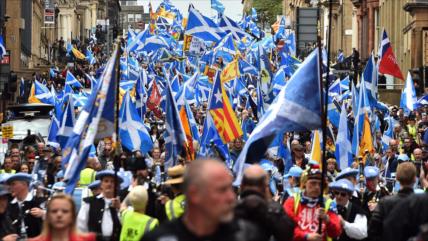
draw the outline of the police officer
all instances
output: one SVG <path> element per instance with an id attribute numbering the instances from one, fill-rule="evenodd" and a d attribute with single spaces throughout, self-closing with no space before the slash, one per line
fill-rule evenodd
<path id="1" fill-rule="evenodd" d="M 126 202 L 123 202 L 121 209 L 122 228 L 120 237 L 120 241 L 138 241 L 142 238 L 144 234 L 152 230 L 159 225 L 159 221 L 155 218 L 151 217 L 145 214 L 145 212 L 148 200 L 148 192 L 144 186 L 135 186 L 130 192 L 127 197 L 130 202 L 132 206 L 133 210 L 130 210 L 126 204 Z"/>
<path id="2" fill-rule="evenodd" d="M 350 197 L 351 198 L 355 188 L 353 184 L 349 180 L 345 179 L 341 179 L 330 184 L 329 187 L 333 194 L 336 202 L 340 220 L 343 232 L 337 240 L 344 241 L 359 240 L 363 239 L 367 237 L 367 219 L 365 211 L 358 205 L 354 203 L 350 202 Z"/>
<path id="3" fill-rule="evenodd" d="M 115 189 L 124 180 L 119 175 L 115 176 L 114 170 L 105 170 L 97 173 L 96 178 L 101 181 L 100 187 L 101 186 L 102 193 L 97 196 L 88 197 L 84 199 L 77 218 L 77 226 L 80 231 L 85 232 L 94 232 L 101 236 L 103 240 L 115 241 L 119 240 L 119 237 L 121 226 L 119 219 L 119 214 L 120 202 L 118 197 L 114 197 Z M 117 179 L 118 183 L 117 183 L 115 178 Z"/>
<path id="4" fill-rule="evenodd" d="M 182 192 L 182 188 L 181 186 L 183 182 L 183 176 L 185 171 L 185 167 L 181 165 L 177 165 L 168 169 L 167 173 L 169 178 L 165 183 L 167 185 L 171 185 L 171 187 L 174 197 L 172 200 L 168 200 L 165 204 L 165 210 L 168 221 L 179 217 L 184 213 L 185 203 L 185 196 Z"/>
<path id="5" fill-rule="evenodd" d="M 9 216 L 13 222 L 14 227 L 17 231 L 20 239 L 24 239 L 34 237 L 39 235 L 41 231 L 43 221 L 42 218 L 46 212 L 41 208 L 44 206 L 45 200 L 42 198 L 34 197 L 30 191 L 29 186 L 32 179 L 31 175 L 24 173 L 16 173 L 18 174 L 11 175 L 6 181 L 10 188 L 13 199 L 10 203 L 9 209 Z"/>

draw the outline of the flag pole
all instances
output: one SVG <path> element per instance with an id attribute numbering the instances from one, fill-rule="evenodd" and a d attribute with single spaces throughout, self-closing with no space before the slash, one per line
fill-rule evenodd
<path id="1" fill-rule="evenodd" d="M 327 159 L 326 152 L 327 130 L 327 121 L 328 99 L 329 77 L 330 61 L 331 39 L 331 34 L 332 12 L 332 0 L 329 0 L 328 25 L 327 48 L 327 67 L 325 85 L 325 95 L 323 98 L 322 93 L 323 88 L 322 79 L 323 72 L 322 69 L 322 51 L 320 31 L 317 39 L 318 43 L 319 57 L 319 67 L 321 96 L 322 132 L 322 141 L 323 139 L 322 148 L 322 161 L 321 166 L 322 170 L 321 179 L 321 191 L 319 197 L 319 203 L 322 208 L 324 205 L 324 193 L 326 174 L 327 169 L 326 168 L 327 164 L 326 159 Z M 319 26 L 321 29 L 321 19 L 320 12 L 321 4 L 319 1 L 318 10 L 318 16 Z M 322 219 L 319 219 L 318 233 L 322 235 Z M 325 210 L 326 214 L 329 210 Z"/>
<path id="2" fill-rule="evenodd" d="M 120 150 L 119 125 L 120 93 L 120 67 L 121 47 L 120 45 L 121 43 L 119 38 L 116 42 L 117 53 L 115 65 L 116 77 L 116 97 L 115 120 L 115 132 L 116 138 L 115 142 L 114 157 L 113 159 L 114 163 L 114 176 L 115 182 L 114 193 L 114 197 L 117 197 L 119 190 L 120 184 L 119 186 L 118 172 L 121 166 L 120 159 Z"/>

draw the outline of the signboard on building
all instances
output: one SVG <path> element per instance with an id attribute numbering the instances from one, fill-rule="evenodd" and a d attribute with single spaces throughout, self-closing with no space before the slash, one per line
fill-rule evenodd
<path id="1" fill-rule="evenodd" d="M 5 139 L 9 139 L 13 138 L 13 127 L 14 126 L 10 125 L 3 124 L 1 128 L 2 132 L 2 138 Z"/>
<path id="2" fill-rule="evenodd" d="M 44 23 L 47 24 L 55 24 L 55 9 L 53 8 L 45 8 L 44 11 Z"/>
<path id="3" fill-rule="evenodd" d="M 296 33 L 297 45 L 297 49 L 298 53 L 303 53 L 303 55 L 309 54 L 307 53 L 317 41 L 318 31 L 318 8 L 298 8 L 297 15 Z"/>

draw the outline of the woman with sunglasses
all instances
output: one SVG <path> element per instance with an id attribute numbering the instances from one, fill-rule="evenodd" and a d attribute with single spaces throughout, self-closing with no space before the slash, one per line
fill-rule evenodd
<path id="1" fill-rule="evenodd" d="M 341 226 L 343 231 L 341 235 L 337 240 L 361 240 L 368 237 L 367 230 L 367 217 L 364 210 L 354 202 L 351 202 L 350 199 L 354 191 L 354 186 L 351 181 L 345 179 L 341 179 L 337 181 L 330 184 L 329 187 L 334 197 L 336 202 Z"/>
<path id="2" fill-rule="evenodd" d="M 96 235 L 91 233 L 87 234 L 77 233 L 76 226 L 76 216 L 77 214 L 76 207 L 73 200 L 69 195 L 59 194 L 54 196 L 48 201 L 47 206 L 46 215 L 43 228 L 41 235 L 29 240 L 32 241 L 96 241 Z"/>

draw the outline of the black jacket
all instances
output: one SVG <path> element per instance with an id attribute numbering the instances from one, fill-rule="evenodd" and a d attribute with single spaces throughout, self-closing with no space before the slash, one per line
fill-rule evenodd
<path id="1" fill-rule="evenodd" d="M 370 219 L 369 225 L 368 234 L 371 241 L 382 241 L 383 223 L 385 219 L 389 215 L 391 211 L 399 202 L 407 197 L 414 192 L 412 188 L 404 188 L 399 191 L 397 195 L 388 196 L 380 200 L 372 214 L 371 221 Z"/>
<path id="2" fill-rule="evenodd" d="M 406 198 L 402 199 L 397 203 L 383 223 L 383 240 L 388 241 L 402 241 L 407 240 L 411 237 L 417 236 L 419 232 L 419 227 L 423 224 L 428 223 L 428 192 L 423 194 L 414 194 L 410 195 Z"/>
<path id="3" fill-rule="evenodd" d="M 271 201 L 266 201 L 260 193 L 253 191 L 244 191 L 241 195 L 241 199 L 239 200 L 235 209 L 235 217 L 246 220 L 254 224 L 267 241 L 272 235 L 276 241 L 283 241 L 292 240 L 294 231 L 294 222 L 285 213 L 283 207 L 279 203 Z"/>
<path id="4" fill-rule="evenodd" d="M 18 235 L 21 227 L 21 220 L 23 219 L 25 224 L 26 232 L 27 237 L 31 238 L 39 235 L 41 232 L 43 222 L 42 218 L 36 218 L 29 213 L 32 208 L 41 208 L 43 203 L 45 202 L 45 199 L 37 197 L 32 197 L 31 200 L 24 201 L 20 210 L 18 203 L 10 203 L 8 209 L 8 215 L 13 224 L 14 229 L 18 231 Z"/>
<path id="5" fill-rule="evenodd" d="M 12 226 L 12 221 L 9 216 L 5 213 L 1 214 L 0 215 L 0 240 L 2 240 L 2 238 L 10 234 L 15 234 L 17 233 L 13 225 Z"/>

